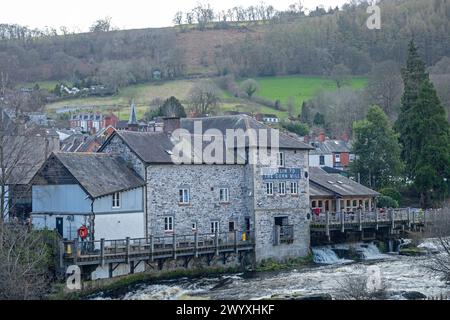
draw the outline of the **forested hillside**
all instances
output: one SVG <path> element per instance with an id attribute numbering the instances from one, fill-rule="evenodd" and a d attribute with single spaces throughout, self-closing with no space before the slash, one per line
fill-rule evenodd
<path id="1" fill-rule="evenodd" d="M 196 24 L 194 20 L 188 25 L 181 22 L 175 28 L 114 31 L 94 28 L 92 33 L 79 34 L 51 31 L 43 32 L 18 26 L 0 25 L 0 69 L 16 82 L 27 82 L 51 80 L 63 80 L 75 82 L 83 80 L 106 84 L 116 88 L 151 80 L 153 71 L 158 70 L 166 80 L 191 75 L 214 75 L 233 74 L 240 77 L 293 74 L 328 75 L 339 65 L 344 66 L 357 75 L 368 73 L 374 63 L 389 60 L 403 63 L 408 42 L 414 38 L 427 65 L 431 66 L 450 54 L 450 0 L 385 0 L 380 2 L 382 19 L 381 30 L 370 30 L 366 27 L 367 3 L 348 4 L 339 10 L 317 10 L 306 16 L 301 8 L 282 14 L 274 14 L 261 20 L 250 21 L 245 15 L 240 20 L 232 21 L 212 12 L 207 24 Z"/>

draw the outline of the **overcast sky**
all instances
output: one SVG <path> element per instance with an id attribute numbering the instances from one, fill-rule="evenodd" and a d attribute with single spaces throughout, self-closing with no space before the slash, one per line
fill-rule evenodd
<path id="1" fill-rule="evenodd" d="M 64 25 L 72 29 L 78 29 L 85 32 L 93 22 L 99 18 L 110 16 L 114 26 L 124 29 L 171 26 L 174 15 L 179 10 L 184 11 L 195 7 L 197 3 L 210 3 L 214 9 L 222 10 L 241 5 L 246 6 L 259 4 L 261 0 L 211 0 L 207 1 L 189 0 L 78 0 L 71 1 L 50 0 L 0 0 L 0 23 L 15 23 L 35 28 L 43 28 L 48 26 L 57 28 Z M 347 0 L 301 0 L 306 8 L 314 8 L 320 4 L 327 8 L 331 6 L 342 5 Z M 290 4 L 298 2 L 298 0 L 265 0 L 265 4 L 271 4 L 278 10 L 286 9 Z"/>

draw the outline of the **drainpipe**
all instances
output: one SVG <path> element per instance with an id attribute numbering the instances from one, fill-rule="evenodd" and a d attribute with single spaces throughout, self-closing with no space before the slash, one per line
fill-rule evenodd
<path id="1" fill-rule="evenodd" d="M 95 221 L 94 204 L 94 199 L 91 199 L 91 226 L 90 235 L 91 241 L 95 241 L 94 231 L 95 229 Z"/>

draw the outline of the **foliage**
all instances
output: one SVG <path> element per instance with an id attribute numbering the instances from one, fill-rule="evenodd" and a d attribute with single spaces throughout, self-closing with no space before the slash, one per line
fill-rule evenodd
<path id="1" fill-rule="evenodd" d="M 380 190 L 379 191 L 382 195 L 387 196 L 393 199 L 399 203 L 401 202 L 402 197 L 400 192 L 393 188 L 383 188 Z"/>
<path id="2" fill-rule="evenodd" d="M 219 93 L 216 86 L 212 83 L 208 81 L 204 81 L 194 85 L 189 94 L 189 109 L 193 116 L 205 116 L 210 114 L 216 112 L 215 108 L 217 107 L 220 101 Z"/>
<path id="3" fill-rule="evenodd" d="M 383 195 L 378 198 L 377 204 L 378 208 L 399 208 L 399 202 L 394 199 L 388 196 Z"/>
<path id="4" fill-rule="evenodd" d="M 241 85 L 241 89 L 247 94 L 248 98 L 252 98 L 252 97 L 259 89 L 259 84 L 253 79 L 246 79 Z"/>
<path id="5" fill-rule="evenodd" d="M 164 101 L 161 106 L 160 106 L 155 109 L 150 109 L 145 113 L 144 118 L 149 121 L 157 117 L 172 117 L 185 118 L 186 116 L 185 108 L 178 99 L 173 96 Z"/>
<path id="6" fill-rule="evenodd" d="M 352 150 L 356 157 L 355 161 L 351 163 L 350 170 L 354 176 L 359 174 L 363 184 L 372 188 L 379 188 L 383 186 L 389 185 L 392 180 L 400 174 L 403 167 L 400 157 L 400 146 L 398 142 L 398 138 L 391 126 L 388 118 L 381 108 L 374 106 L 370 108 L 366 119 L 355 122 L 353 127 L 354 135 L 354 141 Z"/>
<path id="7" fill-rule="evenodd" d="M 307 124 L 305 124 L 300 122 L 286 121 L 288 122 L 283 122 L 282 125 L 283 128 L 300 136 L 304 136 L 309 135 L 310 130 Z"/>
<path id="8" fill-rule="evenodd" d="M 414 43 L 411 41 L 406 67 L 403 71 L 403 79 L 405 87 L 400 114 L 396 126 L 400 134 L 400 140 L 403 146 L 402 156 L 405 162 L 407 176 L 414 181 L 415 186 L 420 194 L 420 203 L 422 207 L 430 207 L 442 201 L 449 191 L 450 169 L 450 129 L 449 124 L 446 120 L 446 114 L 433 85 L 429 79 L 429 75 L 425 72 L 425 64 L 421 58 Z"/>

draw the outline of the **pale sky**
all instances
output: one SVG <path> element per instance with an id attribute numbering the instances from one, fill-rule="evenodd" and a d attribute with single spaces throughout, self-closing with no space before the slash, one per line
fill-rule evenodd
<path id="1" fill-rule="evenodd" d="M 33 28 L 43 28 L 47 26 L 58 28 L 65 25 L 72 30 L 87 31 L 89 27 L 95 20 L 108 16 L 112 18 L 112 24 L 121 29 L 127 29 L 171 26 L 173 17 L 177 11 L 186 11 L 193 8 L 199 3 L 210 3 L 215 10 L 222 10 L 241 5 L 245 7 L 259 4 L 262 0 L 143 0 L 53 0 L 0 0 L 0 23 L 15 23 Z M 314 8 L 321 4 L 326 8 L 344 4 L 347 0 L 302 0 L 303 5 L 307 8 Z M 297 4 L 298 0 L 264 0 L 265 4 L 271 4 L 278 10 L 283 10 L 293 3 Z"/>

